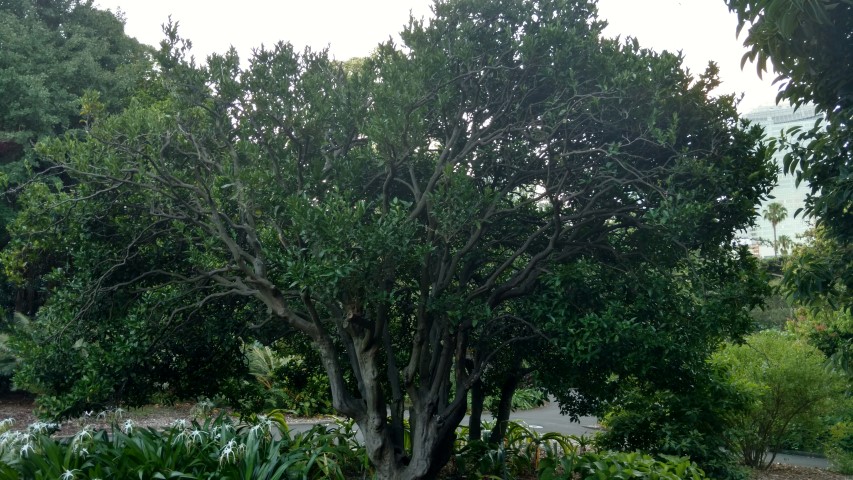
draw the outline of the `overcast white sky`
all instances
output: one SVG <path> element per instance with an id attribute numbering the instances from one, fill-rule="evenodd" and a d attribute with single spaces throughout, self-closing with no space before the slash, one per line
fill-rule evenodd
<path id="1" fill-rule="evenodd" d="M 416 17 L 430 16 L 430 0 L 242 0 L 238 1 L 156 0 L 95 0 L 102 8 L 121 9 L 127 18 L 127 33 L 145 43 L 157 45 L 163 37 L 161 27 L 170 15 L 179 22 L 181 35 L 192 40 L 196 57 L 202 58 L 210 53 L 224 51 L 233 44 L 245 59 L 253 48 L 262 44 L 271 45 L 285 39 L 300 48 L 307 45 L 317 48 L 329 46 L 332 54 L 339 59 L 368 55 L 376 44 L 397 33 L 408 20 L 410 10 Z M 746 112 L 760 105 L 772 105 L 775 100 L 776 88 L 770 84 L 772 73 L 759 80 L 753 67 L 739 68 L 743 52 L 742 42 L 735 37 L 736 18 L 728 12 L 723 0 L 599 0 L 600 16 L 610 22 L 606 35 L 636 36 L 643 46 L 659 50 L 682 51 L 685 55 L 685 63 L 693 72 L 700 73 L 711 59 L 719 64 L 723 81 L 720 93 L 746 92 L 740 111 Z"/>

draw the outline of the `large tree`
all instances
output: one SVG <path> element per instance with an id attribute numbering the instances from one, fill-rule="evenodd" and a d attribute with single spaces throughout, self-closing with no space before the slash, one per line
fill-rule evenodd
<path id="1" fill-rule="evenodd" d="M 0 201 L 0 246 L 8 242 L 7 225 L 15 215 L 18 187 L 41 168 L 31 149 L 39 139 L 83 129 L 87 120 L 100 113 L 117 113 L 123 109 L 151 66 L 150 48 L 125 35 L 123 19 L 111 12 L 95 8 L 92 1 L 74 0 L 39 1 L 35 0 L 0 0 L 0 73 L 0 121 L 0 187 L 5 191 Z M 9 288 L 4 277 L 0 295 L 0 308 L 16 310 L 31 316 L 42 300 L 35 278 L 18 289 Z M 81 111 L 81 100 L 84 95 L 99 99 L 99 110 Z"/>
<path id="2" fill-rule="evenodd" d="M 594 4 L 586 1 L 440 0 L 429 23 L 412 21 L 402 34 L 404 49 L 386 43 L 360 65 L 341 65 L 320 52 L 297 52 L 287 43 L 257 51 L 244 70 L 234 52 L 210 57 L 205 65 L 194 64 L 173 28 L 164 44 L 157 81 L 121 114 L 94 123 L 89 136 L 46 145 L 41 152 L 76 183 L 38 201 L 25 213 L 54 215 L 33 228 L 21 223 L 4 258 L 21 271 L 44 244 L 87 259 L 81 311 L 52 323 L 56 337 L 87 336 L 86 322 L 97 321 L 100 302 L 128 289 L 138 292 L 180 289 L 196 309 L 234 295 L 264 306 L 267 317 L 304 333 L 318 352 L 329 377 L 334 408 L 357 421 L 379 478 L 432 478 L 449 458 L 454 432 L 465 413 L 468 392 L 506 345 L 540 334 L 524 312 L 525 303 L 551 300 L 531 297 L 544 277 L 571 263 L 605 254 L 618 257 L 678 258 L 707 251 L 733 252 L 733 232 L 752 223 L 756 202 L 767 194 L 773 173 L 755 131 L 741 128 L 731 97 L 708 97 L 717 82 L 713 69 L 697 79 L 684 72 L 679 56 L 642 50 L 637 43 L 603 39 Z M 135 261 L 165 247 L 181 257 L 139 270 Z M 505 331 L 517 332 L 503 341 L 489 342 L 484 339 Z M 408 409 L 411 437 L 404 439 L 404 409 Z"/>
<path id="3" fill-rule="evenodd" d="M 787 272 L 785 282 L 795 297 L 802 301 L 817 304 L 826 300 L 850 308 L 853 289 L 853 203 L 853 177 L 850 172 L 853 165 L 853 50 L 853 0 L 725 0 L 729 6 L 739 17 L 740 28 L 749 28 L 744 43 L 748 50 L 744 59 L 756 59 L 760 74 L 772 63 L 780 88 L 777 99 L 788 101 L 797 106 L 812 102 L 825 119 L 809 130 L 790 131 L 782 146 L 789 148 L 785 156 L 785 173 L 796 174 L 798 182 L 807 182 L 810 190 L 804 210 L 823 231 L 824 241 L 836 243 L 832 258 L 820 258 L 816 255 L 800 256 Z"/>

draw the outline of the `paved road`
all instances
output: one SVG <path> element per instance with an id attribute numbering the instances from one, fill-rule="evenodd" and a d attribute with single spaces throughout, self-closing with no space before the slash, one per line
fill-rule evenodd
<path id="1" fill-rule="evenodd" d="M 542 407 L 531 410 L 513 412 L 511 416 L 511 420 L 522 421 L 529 425 L 530 427 L 542 432 L 556 432 L 567 435 L 585 436 L 591 436 L 598 430 L 598 422 L 596 417 L 580 417 L 578 422 L 571 422 L 569 417 L 562 415 L 559 410 L 556 403 L 551 402 Z M 486 419 L 491 420 L 491 416 Z"/>
<path id="2" fill-rule="evenodd" d="M 556 403 L 551 402 L 542 407 L 532 410 L 514 412 L 511 416 L 512 420 L 522 421 L 538 431 L 544 432 L 557 432 L 568 435 L 591 436 L 597 431 L 597 419 L 593 417 L 580 417 L 580 422 L 571 422 L 568 417 L 561 415 Z M 828 469 L 830 465 L 826 458 L 821 458 L 779 453 L 774 461 L 778 463 L 809 467 Z M 312 425 L 291 425 L 291 431 L 306 431 Z M 491 420 L 491 417 L 484 415 L 484 420 Z M 467 424 L 468 416 L 461 423 Z"/>

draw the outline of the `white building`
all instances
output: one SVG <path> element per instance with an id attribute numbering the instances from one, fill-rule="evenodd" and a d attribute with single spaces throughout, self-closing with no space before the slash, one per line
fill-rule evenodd
<path id="1" fill-rule="evenodd" d="M 773 256 L 773 229 L 771 223 L 763 218 L 763 213 L 767 205 L 774 202 L 781 203 L 787 211 L 787 217 L 776 226 L 777 237 L 787 236 L 794 242 L 802 242 L 798 237 L 812 226 L 801 213 L 795 217 L 795 213 L 804 206 L 808 186 L 802 183 L 799 187 L 795 187 L 795 176 L 783 174 L 783 163 L 784 151 L 777 151 L 774 155 L 779 174 L 778 184 L 771 192 L 772 198 L 763 202 L 758 210 L 759 217 L 756 226 L 747 233 L 754 254 L 763 257 Z M 796 110 L 790 106 L 779 106 L 761 107 L 746 114 L 745 118 L 764 127 L 767 137 L 779 137 L 782 131 L 798 126 L 805 130 L 812 128 L 820 116 L 811 105 L 805 105 Z"/>

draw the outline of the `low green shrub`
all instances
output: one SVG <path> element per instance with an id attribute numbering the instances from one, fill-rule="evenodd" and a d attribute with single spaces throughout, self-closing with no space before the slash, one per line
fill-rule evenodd
<path id="1" fill-rule="evenodd" d="M 601 453 L 589 452 L 582 455 L 570 455 L 559 458 L 548 457 L 542 460 L 538 475 L 539 480 L 600 479 L 628 479 L 641 478 L 649 480 L 699 480 L 708 478 L 702 470 L 694 463 L 684 457 L 662 456 L 658 459 L 645 454 L 634 452 L 612 452 L 606 451 Z"/>
<path id="2" fill-rule="evenodd" d="M 844 474 L 853 474 L 853 422 L 845 421 L 836 424 L 830 428 L 829 437 L 825 446 L 825 454 L 830 461 L 833 468 L 837 471 Z"/>
<path id="3" fill-rule="evenodd" d="M 585 441 L 580 438 L 552 432 L 541 434 L 521 423 L 510 422 L 503 442 L 497 445 L 489 444 L 488 435 L 494 425 L 487 422 L 484 425 L 484 440 L 468 441 L 467 427 L 460 427 L 454 450 L 455 454 L 453 468 L 455 474 L 462 478 L 481 478 L 485 477 L 510 478 L 528 477 L 537 473 L 541 458 L 554 458 L 576 454 Z"/>
<path id="4" fill-rule="evenodd" d="M 536 478 L 546 480 L 601 479 L 624 479 L 637 478 L 667 480 L 679 480 L 683 479 L 698 480 L 708 478 L 698 466 L 685 457 L 661 455 L 657 458 L 645 454 L 603 451 L 595 452 L 589 450 L 590 443 L 586 438 L 552 433 L 541 434 L 520 423 L 510 422 L 504 442 L 494 446 L 485 441 L 466 441 L 466 428 L 461 426 L 455 448 L 455 455 L 447 473 L 447 478 L 493 478 L 497 479 L 526 478 Z M 484 430 L 488 431 L 489 425 L 484 425 Z"/>
<path id="5" fill-rule="evenodd" d="M 792 426 L 798 426 L 797 437 L 804 438 L 806 432 L 814 432 L 812 436 L 818 435 L 825 427 L 821 417 L 835 413 L 844 403 L 845 378 L 841 374 L 826 368 L 826 358 L 821 351 L 789 334 L 772 331 L 765 331 L 747 336 L 745 345 L 728 344 L 713 356 L 713 362 L 728 369 L 732 383 L 753 400 L 736 415 L 738 435 L 737 441 L 744 463 L 750 467 L 767 468 L 772 462 L 776 452 L 791 438 Z"/>

